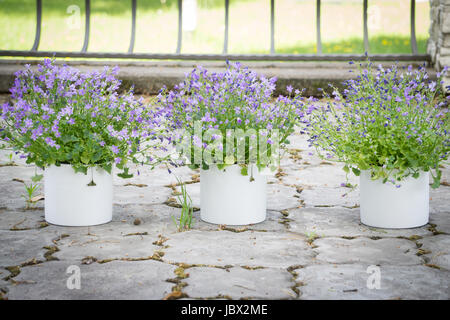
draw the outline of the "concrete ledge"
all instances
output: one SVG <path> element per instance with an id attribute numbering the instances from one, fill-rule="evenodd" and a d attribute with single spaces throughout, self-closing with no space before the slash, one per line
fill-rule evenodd
<path id="1" fill-rule="evenodd" d="M 100 69 L 105 65 L 112 66 L 120 66 L 119 77 L 123 82 L 123 87 L 127 88 L 134 85 L 136 93 L 154 95 L 164 86 L 171 88 L 182 80 L 187 72 L 191 71 L 194 67 L 200 65 L 214 71 L 222 70 L 226 67 L 226 62 L 196 61 L 124 61 L 96 60 L 92 61 L 80 60 L 57 60 L 57 63 L 70 65 L 85 71 Z M 306 88 L 304 96 L 321 96 L 320 88 L 327 88 L 329 83 L 339 88 L 342 87 L 342 82 L 356 76 L 356 66 L 343 62 L 243 62 L 244 65 L 267 77 L 278 77 L 276 94 L 286 94 L 286 86 L 290 85 L 297 89 Z M 0 93 L 7 93 L 13 82 L 15 72 L 23 68 L 25 64 L 35 65 L 43 60 L 11 60 L 0 60 Z M 431 78 L 436 78 L 436 73 L 433 68 L 427 67 Z M 412 65 L 416 67 L 421 63 L 413 62 L 409 63 L 401 62 L 399 66 Z M 381 64 L 388 66 L 393 63 L 386 62 Z"/>

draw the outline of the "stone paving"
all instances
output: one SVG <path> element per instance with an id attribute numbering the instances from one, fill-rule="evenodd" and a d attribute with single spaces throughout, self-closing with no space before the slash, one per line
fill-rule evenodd
<path id="1" fill-rule="evenodd" d="M 201 221 L 196 210 L 192 230 L 178 233 L 171 219 L 181 214 L 174 197 L 178 191 L 176 176 L 186 182 L 195 206 L 199 206 L 199 173 L 181 166 L 169 174 L 166 168 L 141 171 L 141 175 L 128 180 L 115 179 L 114 217 L 112 223 L 91 227 L 62 227 L 49 225 L 44 221 L 43 201 L 39 201 L 33 209 L 25 209 L 23 182 L 29 183 L 35 170 L 16 157 L 8 164 L 8 150 L 0 151 L 0 298 L 11 299 L 450 299 L 450 167 L 445 168 L 441 188 L 431 191 L 429 224 L 420 228 L 405 230 L 389 230 L 372 228 L 362 225 L 359 220 L 358 189 L 340 187 L 346 178 L 339 165 L 320 160 L 309 152 L 305 136 L 295 135 L 282 163 L 282 169 L 269 179 L 267 220 L 262 223 L 244 227 L 212 225 Z M 67 289 L 69 266 L 79 266 L 81 274 L 81 289 Z M 370 266 L 378 266 L 380 271 L 380 288 L 369 289 Z M 349 182 L 355 184 L 359 180 L 349 175 Z"/>

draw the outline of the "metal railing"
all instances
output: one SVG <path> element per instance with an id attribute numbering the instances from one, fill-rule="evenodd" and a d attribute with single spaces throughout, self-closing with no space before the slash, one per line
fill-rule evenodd
<path id="1" fill-rule="evenodd" d="M 224 0 L 225 24 L 223 50 L 221 54 L 181 54 L 182 46 L 183 0 L 178 0 L 178 25 L 177 44 L 175 53 L 138 53 L 134 52 L 136 32 L 136 22 L 137 0 L 131 0 L 131 34 L 128 52 L 124 53 L 116 52 L 111 53 L 97 52 L 89 52 L 91 5 L 90 0 L 85 0 L 85 30 L 83 46 L 80 52 L 38 51 L 41 36 L 42 16 L 42 0 L 36 0 L 36 30 L 34 43 L 30 51 L 0 50 L 0 56 L 27 57 L 45 57 L 49 56 L 82 58 L 137 59 L 167 59 L 190 60 L 241 60 L 252 61 L 336 61 L 363 60 L 367 58 L 365 54 L 322 54 L 321 25 L 321 0 L 316 0 L 316 42 L 317 54 L 277 54 L 275 47 L 275 0 L 270 0 L 270 54 L 228 54 L 229 30 L 229 14 L 230 0 Z M 424 54 L 418 54 L 415 30 L 415 0 L 410 0 L 410 32 L 411 54 L 370 54 L 368 30 L 368 0 L 363 0 L 363 30 L 364 48 L 372 61 L 431 61 L 430 55 Z"/>

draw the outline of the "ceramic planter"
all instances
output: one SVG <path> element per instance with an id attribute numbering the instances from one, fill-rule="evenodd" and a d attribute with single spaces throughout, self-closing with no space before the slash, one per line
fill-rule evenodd
<path id="1" fill-rule="evenodd" d="M 54 166 L 45 169 L 44 174 L 45 200 L 45 218 L 48 223 L 64 226 L 88 226 L 102 224 L 109 222 L 112 218 L 112 210 L 113 188 L 112 175 L 102 169 L 98 168 L 89 169 L 87 175 L 80 173 L 76 173 L 70 165 L 61 165 L 60 167 Z M 95 185 L 90 184 L 93 180 Z"/>
<path id="2" fill-rule="evenodd" d="M 212 167 L 208 170 L 201 170 L 200 176 L 201 200 L 201 219 L 209 223 L 231 225 L 243 225 L 259 223 L 265 220 L 266 216 L 266 193 L 267 177 L 259 173 L 256 167 L 253 168 L 253 176 L 254 180 L 250 182 L 250 167 L 248 176 L 241 175 L 241 167 L 237 165 L 232 165 L 223 170 L 219 170 L 216 166 Z"/>
<path id="3" fill-rule="evenodd" d="M 397 188 L 394 184 L 388 182 L 383 184 L 381 180 L 371 180 L 369 171 L 361 171 L 360 180 L 360 214 L 362 223 L 369 226 L 383 228 L 412 228 L 422 226 L 428 223 L 429 215 L 429 176 L 428 172 L 422 172 L 418 178 L 409 177 L 400 183 L 401 187 Z"/>

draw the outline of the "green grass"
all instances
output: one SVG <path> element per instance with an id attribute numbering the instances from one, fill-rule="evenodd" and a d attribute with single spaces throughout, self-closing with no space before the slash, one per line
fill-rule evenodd
<path id="1" fill-rule="evenodd" d="M 230 0 L 229 53 L 270 53 L 270 0 Z M 315 36 L 315 0 L 275 0 L 275 41 L 276 53 L 316 53 Z M 178 17 L 176 6 L 177 0 L 138 0 L 135 52 L 170 53 L 175 51 L 177 39 Z M 43 22 L 39 50 L 52 51 L 80 51 L 84 37 L 84 0 L 43 0 Z M 404 14 L 409 8 L 409 0 L 378 0 L 369 3 L 369 17 L 370 53 L 410 53 L 409 32 L 409 16 Z M 91 31 L 88 51 L 96 52 L 126 52 L 129 45 L 131 29 L 131 0 L 91 0 Z M 323 1 L 322 12 L 322 25 L 323 53 L 364 53 L 362 34 L 362 3 L 352 1 L 334 2 Z M 35 0 L 0 0 L 0 48 L 4 50 L 29 50 L 34 42 L 35 26 Z M 224 26 L 224 15 L 223 0 L 197 0 L 198 6 L 197 17 L 197 29 L 193 32 L 183 32 L 182 53 L 221 53 L 223 48 Z M 416 7 L 416 29 L 419 53 L 425 53 L 429 21 L 429 2 L 417 2 Z M 67 23 L 71 17 L 66 11 L 71 4 L 80 7 L 79 26 L 74 28 Z"/>
<path id="2" fill-rule="evenodd" d="M 406 36 L 378 35 L 373 37 L 369 37 L 369 52 L 373 54 L 392 54 L 411 53 L 411 49 L 410 38 Z M 359 53 L 365 53 L 363 38 L 352 38 L 350 39 L 344 39 L 336 41 L 330 41 L 322 44 L 322 53 L 335 54 L 342 53 L 346 54 Z M 299 45 L 290 47 L 286 47 L 276 50 L 280 53 L 304 53 L 311 54 L 317 52 L 315 43 L 312 43 L 304 45 Z M 427 38 L 422 37 L 417 39 L 418 52 L 426 52 Z"/>

